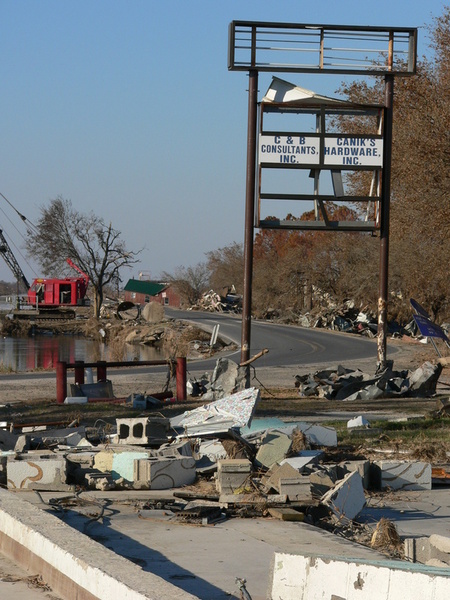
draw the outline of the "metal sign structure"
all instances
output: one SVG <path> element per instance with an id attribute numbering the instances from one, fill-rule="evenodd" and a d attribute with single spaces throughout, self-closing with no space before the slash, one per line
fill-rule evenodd
<path id="1" fill-rule="evenodd" d="M 376 231 L 380 226 L 381 186 L 384 148 L 382 130 L 384 106 L 364 106 L 320 96 L 274 77 L 272 83 L 260 104 L 258 150 L 258 183 L 256 199 L 255 226 L 259 228 L 348 231 Z M 362 220 L 335 221 L 328 215 L 327 202 L 350 204 L 354 207 L 359 206 Z M 366 193 L 362 195 L 349 194 L 346 190 L 345 181 L 348 176 L 357 171 L 370 173 Z M 270 181 L 270 174 L 274 169 L 283 174 L 309 172 L 309 180 L 314 179 L 308 194 L 308 179 L 298 177 L 286 187 L 281 185 L 278 176 L 277 190 Z M 266 123 L 267 117 L 289 116 L 294 124 L 302 123 L 304 129 L 281 131 L 272 129 Z M 314 220 L 292 219 L 292 213 L 300 215 L 308 212 L 308 202 L 314 209 Z M 328 187 L 328 193 L 322 193 L 319 184 L 326 175 L 333 188 Z M 270 219 L 263 219 L 264 204 L 268 201 L 276 208 L 265 213 L 272 215 Z M 362 120 L 370 129 L 370 133 L 361 134 L 356 125 Z M 345 120 L 347 128 L 336 133 L 336 119 Z M 288 203 L 298 203 L 295 211 L 283 208 Z M 273 217 L 279 213 L 291 215 L 289 219 Z"/>
<path id="2" fill-rule="evenodd" d="M 316 183 L 322 169 L 329 169 L 332 175 L 334 192 L 330 199 L 342 196 L 342 172 L 344 168 L 383 170 L 383 177 L 375 181 L 376 194 L 382 201 L 378 203 L 378 212 L 370 228 L 378 228 L 380 237 L 380 278 L 378 308 L 378 370 L 386 368 L 386 350 L 388 282 L 390 183 L 394 76 L 414 76 L 416 69 L 417 43 L 417 28 L 345 26 L 247 21 L 232 21 L 229 26 L 228 67 L 230 71 L 247 71 L 249 78 L 246 191 L 244 252 L 244 284 L 241 343 L 241 364 L 249 359 L 250 347 L 253 248 L 254 226 L 292 227 L 292 221 L 266 224 L 255 211 L 255 204 L 260 205 L 261 200 L 274 199 L 266 194 L 280 196 L 277 191 L 265 192 L 259 177 L 257 194 L 255 175 L 265 168 L 310 168 Z M 326 135 L 325 129 L 316 128 L 315 135 L 297 135 L 293 132 L 261 131 L 258 156 L 258 72 L 285 72 L 385 76 L 385 98 L 383 108 L 382 130 L 368 142 L 364 136 Z M 341 225 L 332 224 L 327 218 L 324 198 L 315 197 L 316 217 L 311 228 L 322 222 L 319 227 L 344 229 Z M 309 107 L 324 111 L 327 106 L 322 97 L 316 96 L 308 99 Z M 289 191 L 281 199 L 295 199 Z M 297 163 L 297 157 L 307 157 L 307 162 Z M 276 94 L 272 101 L 277 102 Z"/>

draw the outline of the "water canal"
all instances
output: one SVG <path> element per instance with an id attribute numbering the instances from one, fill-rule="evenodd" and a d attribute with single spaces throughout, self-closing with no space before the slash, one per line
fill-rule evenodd
<path id="1" fill-rule="evenodd" d="M 26 337 L 8 337 L 0 338 L 0 372 L 23 372 L 37 370 L 50 370 L 55 368 L 58 361 L 73 362 L 77 360 L 83 360 L 88 363 L 100 360 L 111 360 L 110 352 L 106 344 L 83 338 L 79 336 L 67 335 L 49 335 L 37 335 Z M 155 360 L 160 360 L 164 357 L 159 349 L 151 346 L 126 344 L 122 360 L 140 360 L 144 361 Z"/>

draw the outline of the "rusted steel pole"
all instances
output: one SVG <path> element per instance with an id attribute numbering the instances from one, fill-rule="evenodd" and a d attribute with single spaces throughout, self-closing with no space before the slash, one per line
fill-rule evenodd
<path id="1" fill-rule="evenodd" d="M 56 365 L 56 400 L 58 404 L 63 404 L 65 399 L 67 396 L 67 366 L 66 362 L 62 361 L 58 361 Z"/>
<path id="2" fill-rule="evenodd" d="M 380 226 L 380 266 L 378 312 L 377 349 L 377 371 L 385 370 L 387 363 L 387 322 L 388 288 L 389 246 L 390 204 L 390 190 L 392 143 L 393 115 L 394 76 L 389 74 L 385 78 L 385 104 L 383 134 L 384 141 L 383 150 L 383 172 L 381 196 L 382 200 Z"/>
<path id="3" fill-rule="evenodd" d="M 180 357 L 176 359 L 176 395 L 177 401 L 186 401 L 187 397 L 187 390 L 186 385 L 187 381 L 186 370 L 186 357 Z"/>
<path id="4" fill-rule="evenodd" d="M 107 379 L 107 362 L 105 361 L 98 361 L 97 364 L 97 381 L 100 382 L 105 382 Z"/>
<path id="5" fill-rule="evenodd" d="M 74 375 L 75 383 L 75 384 L 79 385 L 83 385 L 84 383 L 84 378 L 85 372 L 84 374 L 85 365 L 84 361 L 75 361 Z"/>
<path id="6" fill-rule="evenodd" d="M 253 255 L 254 217 L 256 158 L 257 120 L 258 71 L 254 70 L 249 70 L 248 121 L 247 153 L 246 188 L 245 220 L 244 243 L 244 284 L 242 318 L 241 345 L 241 363 L 246 362 L 250 357 L 251 319 L 252 291 Z"/>

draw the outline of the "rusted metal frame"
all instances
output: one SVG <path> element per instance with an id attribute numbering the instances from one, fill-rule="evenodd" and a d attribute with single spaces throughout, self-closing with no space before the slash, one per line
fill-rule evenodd
<path id="1" fill-rule="evenodd" d="M 106 381 L 107 377 L 107 367 L 125 367 L 148 366 L 156 366 L 167 365 L 170 369 L 174 361 L 165 359 L 167 360 L 137 361 L 113 361 L 109 362 L 103 361 L 91 362 L 77 361 L 70 363 L 63 361 L 58 361 L 56 365 L 56 397 L 57 403 L 62 404 L 67 396 L 67 373 L 68 369 L 74 369 L 74 378 L 76 384 L 83 385 L 85 378 L 85 368 L 97 367 L 97 381 Z M 186 357 L 181 357 L 176 359 L 176 374 L 177 398 L 180 402 L 186 400 L 187 396 L 186 384 L 187 380 L 186 369 Z"/>
<path id="2" fill-rule="evenodd" d="M 258 70 L 249 70 L 248 112 L 247 157 L 246 182 L 246 200 L 244 234 L 244 283 L 242 317 L 241 346 L 241 362 L 246 362 L 250 357 L 251 312 L 252 298 L 254 218 L 255 214 L 255 194 L 257 131 L 257 110 Z"/>
<path id="3" fill-rule="evenodd" d="M 319 68 L 322 69 L 324 68 L 324 31 L 322 28 L 320 36 L 320 53 Z"/>
<path id="4" fill-rule="evenodd" d="M 401 28 L 327 25 L 301 24 L 266 22 L 232 21 L 230 25 L 229 39 L 230 43 L 228 66 L 229 70 L 247 70 L 251 68 L 256 68 L 260 71 L 305 72 L 326 72 L 332 74 L 356 74 L 380 76 L 390 72 L 405 76 L 413 75 L 416 71 L 417 39 L 417 28 Z M 341 33 L 343 37 L 347 33 L 354 34 L 359 33 L 369 39 L 375 35 L 389 34 L 390 39 L 407 34 L 408 39 L 401 38 L 404 43 L 408 43 L 407 50 L 401 51 L 409 56 L 405 62 L 408 70 L 393 70 L 393 60 L 387 70 L 383 65 L 362 67 L 357 64 L 353 66 L 349 65 L 327 66 L 324 61 L 325 43 L 326 34 L 337 37 Z M 281 34 L 283 29 L 288 29 L 292 31 L 302 31 L 308 34 L 315 32 L 320 34 L 318 52 L 319 50 L 319 61 L 317 65 L 261 64 L 256 64 L 256 49 L 258 41 L 258 33 L 262 34 L 269 29 L 280 30 Z M 251 45 L 252 57 L 250 62 L 237 64 L 235 59 L 236 37 L 235 32 L 238 27 L 242 29 L 238 32 L 244 35 L 250 33 L 241 28 L 248 28 L 251 32 Z M 376 48 L 372 51 L 382 54 L 384 50 Z M 361 48 L 349 50 L 356 52 L 364 52 Z M 333 51 L 339 48 L 332 48 Z M 300 50 L 305 52 L 304 48 Z"/>
<path id="5" fill-rule="evenodd" d="M 374 221 L 329 221 L 326 223 L 323 221 L 295 221 L 280 220 L 264 220 L 260 221 L 259 226 L 262 229 L 276 229 L 309 230 L 344 231 L 350 231 L 371 232 L 377 229 Z"/>
<path id="6" fill-rule="evenodd" d="M 310 194 L 296 194 L 282 193 L 278 194 L 269 192 L 267 193 L 261 193 L 259 198 L 267 200 L 288 200 L 311 201 L 315 199 L 316 197 Z M 324 201 L 334 201 L 367 202 L 369 203 L 382 197 L 380 196 L 346 196 L 338 198 L 331 194 L 319 194 L 318 198 Z M 379 169 L 377 169 L 378 173 Z"/>
<path id="7" fill-rule="evenodd" d="M 383 161 L 383 167 L 381 189 L 380 230 L 380 262 L 378 312 L 377 347 L 377 368 L 380 372 L 386 368 L 387 360 L 387 322 L 388 288 L 389 246 L 390 212 L 390 182 L 391 174 L 393 115 L 394 75 L 386 75 L 385 80 L 385 107 L 383 128 L 384 132 Z"/>
<path id="8" fill-rule="evenodd" d="M 380 172 L 378 169 L 373 172 L 370 189 L 369 196 L 374 199 L 374 219 L 375 221 L 379 220 L 379 206 L 374 193 L 375 189 L 378 197 L 380 193 L 380 176 L 379 178 Z M 382 137 L 382 125 L 383 121 L 382 117 L 383 113 L 381 108 L 378 113 L 377 120 L 377 133 L 380 138 Z M 369 215 L 372 205 L 372 201 L 369 201 L 367 208 L 366 216 L 366 220 L 369 220 Z"/>
<path id="9" fill-rule="evenodd" d="M 314 212 L 315 220 L 319 221 L 318 207 L 319 201 L 318 197 L 319 195 L 320 173 L 320 169 L 314 169 Z M 321 129 L 322 124 L 321 113 L 317 112 L 316 115 L 316 134 L 320 135 Z M 321 50 L 321 54 L 320 61 L 322 65 L 323 60 L 322 49 Z M 320 147 L 322 152 L 322 144 L 320 141 L 321 145 Z M 323 139 L 319 137 L 319 141 Z M 321 40 L 321 44 L 324 42 Z"/>

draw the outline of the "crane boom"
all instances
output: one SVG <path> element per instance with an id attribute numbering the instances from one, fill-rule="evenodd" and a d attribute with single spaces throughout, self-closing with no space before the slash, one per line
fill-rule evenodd
<path id="1" fill-rule="evenodd" d="M 3 232 L 0 228 L 0 253 L 3 257 L 5 261 L 10 268 L 16 278 L 17 282 L 25 287 L 25 291 L 28 291 L 30 287 L 29 283 L 21 268 L 14 255 L 6 239 L 3 234 Z"/>

